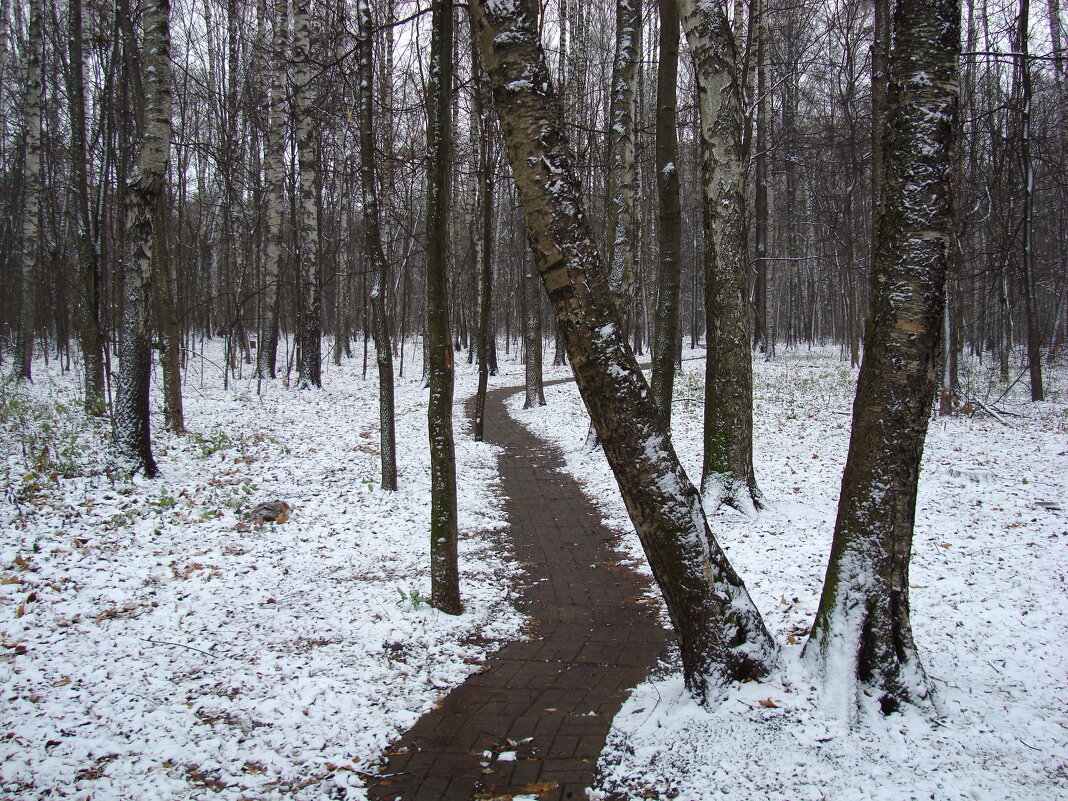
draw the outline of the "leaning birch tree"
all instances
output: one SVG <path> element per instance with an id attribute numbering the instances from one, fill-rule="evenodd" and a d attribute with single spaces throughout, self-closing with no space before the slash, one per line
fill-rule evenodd
<path id="1" fill-rule="evenodd" d="M 531 0 L 479 0 L 469 5 L 476 27 L 539 275 L 553 305 L 576 381 L 666 603 L 678 638 L 686 686 L 700 700 L 716 694 L 726 682 L 765 675 L 775 661 L 775 646 L 745 588 L 707 525 L 698 492 L 682 469 L 645 380 L 626 341 L 584 207 L 565 135 L 560 101 L 552 87 L 538 32 L 536 4 Z"/>
<path id="2" fill-rule="evenodd" d="M 941 335 L 946 273 L 953 221 L 952 155 L 955 135 L 960 43 L 960 0 L 899 0 L 894 15 L 883 147 L 884 172 L 875 231 L 875 251 L 864 353 L 853 411 L 853 425 L 825 585 L 805 654 L 824 679 L 827 705 L 847 716 L 860 697 L 874 695 L 885 714 L 907 702 L 924 703 L 931 691 L 917 653 L 910 622 L 909 570 L 919 469 L 935 385 L 935 368 Z"/>
<path id="3" fill-rule="evenodd" d="M 746 207 L 746 171 L 744 145 L 743 83 L 735 36 L 722 4 L 680 0 L 680 11 L 694 63 L 700 117 L 703 197 L 706 348 L 703 466 L 701 488 L 706 507 L 715 508 L 724 503 L 750 513 L 762 505 L 753 467 L 752 429 L 753 389 L 748 290 Z"/>
<path id="4" fill-rule="evenodd" d="M 145 8 L 144 63 L 145 125 L 135 167 L 131 175 L 126 193 L 125 278 L 120 365 L 113 426 L 113 456 L 118 465 L 129 472 L 154 477 L 158 472 L 151 450 L 149 407 L 151 360 L 151 338 L 150 313 L 154 297 L 152 289 L 154 240 L 160 234 L 157 229 L 158 211 L 170 156 L 171 116 L 170 0 L 151 0 Z"/>

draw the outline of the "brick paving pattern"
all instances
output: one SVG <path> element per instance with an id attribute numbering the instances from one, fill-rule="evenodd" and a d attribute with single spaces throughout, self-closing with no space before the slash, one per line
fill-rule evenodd
<path id="1" fill-rule="evenodd" d="M 504 448 L 499 465 L 512 542 L 526 573 L 518 608 L 531 617 L 530 640 L 506 644 L 475 674 L 448 695 L 387 751 L 388 761 L 377 777 L 369 777 L 368 796 L 376 801 L 458 801 L 531 797 L 546 800 L 585 799 L 611 722 L 631 688 L 643 680 L 664 651 L 668 638 L 651 604 L 642 600 L 649 583 L 622 565 L 612 545 L 616 537 L 600 523 L 600 514 L 583 496 L 577 484 L 565 474 L 559 453 L 507 416 L 502 400 L 516 391 L 514 387 L 490 392 L 487 399 L 485 439 Z"/>

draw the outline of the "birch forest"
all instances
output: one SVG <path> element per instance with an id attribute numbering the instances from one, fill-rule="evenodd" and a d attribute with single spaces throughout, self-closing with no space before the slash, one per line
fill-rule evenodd
<path id="1" fill-rule="evenodd" d="M 229 370 L 316 384 L 319 359 L 374 361 L 375 345 L 388 341 L 397 370 L 424 333 L 429 261 L 442 254 L 446 290 L 440 300 L 458 358 L 475 359 L 484 327 L 491 364 L 499 353 L 533 352 L 536 339 L 560 340 L 546 302 L 533 285 L 526 234 L 466 14 L 458 10 L 450 46 L 447 194 L 440 242 L 429 221 L 428 134 L 432 28 L 426 8 L 409 2 L 173 0 L 166 66 L 153 43 L 151 2 L 5 0 L 0 6 L 0 301 L 7 368 L 26 373 L 30 353 L 86 366 L 87 402 L 113 409 L 122 394 L 117 375 L 132 272 L 143 271 L 147 343 L 168 375 L 178 376 L 203 338 L 225 338 Z M 887 11 L 867 2 L 754 2 L 728 6 L 742 135 L 735 152 L 744 215 L 730 224 L 743 247 L 733 279 L 745 305 L 736 312 L 758 358 L 773 358 L 777 347 L 832 343 L 859 362 L 871 259 L 873 184 Z M 956 202 L 940 382 L 954 397 L 958 355 L 977 355 L 1042 397 L 1042 364 L 1057 357 L 1065 341 L 1068 68 L 1061 4 L 972 0 L 963 9 L 959 131 L 954 157 Z M 607 255 L 629 338 L 638 356 L 653 350 L 658 322 L 677 329 L 675 347 L 705 341 L 707 295 L 698 94 L 687 37 L 666 49 L 657 5 L 559 0 L 540 6 L 539 28 L 598 246 Z M 152 268 L 126 261 L 127 212 L 149 167 L 142 162 L 159 125 L 150 85 L 169 76 L 169 157 L 153 205 Z M 672 121 L 657 121 L 660 63 L 677 58 Z M 169 403 L 169 424 L 180 427 L 180 396 Z M 657 180 L 671 164 L 679 186 Z"/>

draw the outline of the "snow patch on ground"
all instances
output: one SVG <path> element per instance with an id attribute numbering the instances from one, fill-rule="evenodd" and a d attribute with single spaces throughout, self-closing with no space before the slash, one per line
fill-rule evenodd
<path id="1" fill-rule="evenodd" d="M 358 359 L 325 366 L 323 391 L 307 391 L 247 377 L 222 386 L 221 349 L 209 346 L 205 359 L 193 358 L 185 383 L 186 438 L 161 434 L 162 418 L 154 414 L 156 454 L 163 477 L 152 481 L 104 475 L 107 425 L 80 416 L 78 376 L 36 363 L 34 384 L 24 390 L 4 385 L 0 441 L 4 486 L 0 514 L 0 795 L 6 798 L 179 799 L 204 798 L 310 799 L 366 797 L 358 771 L 372 770 L 383 748 L 481 663 L 500 640 L 517 637 L 524 621 L 511 604 L 510 587 L 519 570 L 509 556 L 493 447 L 467 438 L 463 402 L 476 386 L 474 369 L 458 364 L 456 415 L 463 615 L 454 618 L 427 607 L 429 487 L 425 396 L 417 362 L 396 385 L 399 493 L 379 490 L 377 379 L 373 367 L 363 379 Z M 256 502 L 283 499 L 294 507 L 285 523 L 251 524 L 244 515 Z M 38 451 L 46 423 L 59 429 L 49 454 Z"/>
<path id="2" fill-rule="evenodd" d="M 773 362 L 755 362 L 755 472 L 769 507 L 752 518 L 725 507 L 710 515 L 710 523 L 783 649 L 783 669 L 769 680 L 732 688 L 725 703 L 710 709 L 699 708 L 685 695 L 677 665 L 665 665 L 663 675 L 638 687 L 617 717 L 600 765 L 604 776 L 596 794 L 688 799 L 818 799 L 898 801 L 902 799 L 978 800 L 1068 798 L 1068 720 L 1064 706 L 1068 626 L 1065 569 L 1068 559 L 1068 385 L 1064 371 L 1050 371 L 1049 402 L 1031 405 L 1018 385 L 996 403 L 1008 425 L 981 414 L 932 419 L 920 483 L 911 577 L 912 621 L 923 661 L 939 697 L 931 720 L 912 710 L 886 718 L 866 709 L 853 731 L 826 712 L 798 656 L 817 604 L 830 544 L 848 441 L 856 374 L 831 351 L 782 352 Z M 637 559 L 644 559 L 602 452 L 584 449 L 589 420 L 573 384 L 548 387 L 546 408 L 509 410 L 526 426 L 562 449 L 568 466 Z M 674 405 L 673 441 L 691 479 L 700 479 L 703 361 L 688 362 L 676 385 L 676 397 L 696 399 Z M 973 367 L 974 387 L 1005 390 Z"/>

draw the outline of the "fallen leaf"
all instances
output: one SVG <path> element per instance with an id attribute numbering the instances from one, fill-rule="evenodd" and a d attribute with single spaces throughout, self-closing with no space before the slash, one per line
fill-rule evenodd
<path id="1" fill-rule="evenodd" d="M 778 706 L 772 699 L 768 698 L 759 701 L 760 706 L 767 708 L 778 708 Z"/>

